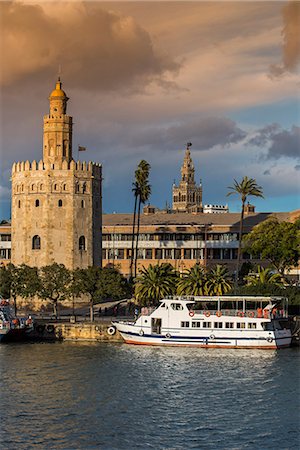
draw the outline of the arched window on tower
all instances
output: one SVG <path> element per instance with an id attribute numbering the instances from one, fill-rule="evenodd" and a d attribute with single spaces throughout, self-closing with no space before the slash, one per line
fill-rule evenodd
<path id="1" fill-rule="evenodd" d="M 81 208 L 84 208 L 85 206 L 84 200 L 81 200 Z"/>
<path id="2" fill-rule="evenodd" d="M 35 207 L 39 207 L 40 206 L 40 202 L 39 199 L 36 199 L 35 202 Z"/>
<path id="3" fill-rule="evenodd" d="M 85 236 L 80 236 L 79 241 L 79 250 L 81 251 L 86 250 Z"/>
<path id="4" fill-rule="evenodd" d="M 35 235 L 32 239 L 32 249 L 35 250 L 39 250 L 41 247 L 41 240 L 39 236 L 37 235 Z"/>
<path id="5" fill-rule="evenodd" d="M 63 203 L 61 199 L 59 200 L 58 201 L 58 207 L 62 207 L 63 205 Z"/>
<path id="6" fill-rule="evenodd" d="M 19 199 L 18 204 L 18 208 L 21 208 L 21 201 Z"/>

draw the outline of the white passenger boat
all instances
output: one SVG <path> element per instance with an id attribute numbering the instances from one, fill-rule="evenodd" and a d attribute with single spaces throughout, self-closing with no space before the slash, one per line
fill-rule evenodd
<path id="1" fill-rule="evenodd" d="M 195 346 L 208 348 L 212 347 L 229 348 L 249 348 L 272 349 L 289 347 L 291 343 L 291 331 L 288 327 L 287 312 L 287 300 L 280 297 L 172 297 L 161 300 L 159 305 L 156 309 L 142 308 L 141 313 L 135 321 L 112 321 L 111 333 L 114 327 L 119 331 L 126 343 L 130 344 L 180 346 Z"/>

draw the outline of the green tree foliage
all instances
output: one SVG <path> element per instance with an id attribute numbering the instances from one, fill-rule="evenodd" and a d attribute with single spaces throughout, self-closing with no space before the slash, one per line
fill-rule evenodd
<path id="1" fill-rule="evenodd" d="M 242 280 L 251 272 L 253 271 L 253 265 L 250 261 L 246 261 L 242 263 L 241 268 L 239 272 L 239 279 Z"/>
<path id="2" fill-rule="evenodd" d="M 206 282 L 207 284 L 207 275 L 205 269 L 199 264 L 197 264 L 190 269 L 183 272 L 182 276 L 179 280 L 177 286 L 177 291 L 178 295 L 193 295 L 200 296 L 207 294 Z"/>
<path id="3" fill-rule="evenodd" d="M 280 274 L 278 273 L 273 273 L 273 272 L 270 267 L 264 268 L 261 266 L 257 266 L 256 271 L 256 272 L 249 273 L 245 278 L 244 278 L 248 285 L 269 284 L 279 286 L 283 286 L 283 280 Z"/>
<path id="4" fill-rule="evenodd" d="M 89 296 L 90 300 L 90 318 L 92 322 L 94 318 L 93 304 L 108 300 L 121 300 L 128 297 L 130 294 L 130 285 L 122 274 L 116 268 L 109 268 L 89 267 L 85 269 L 78 269 L 73 273 L 72 294 L 77 295 L 83 294 Z"/>
<path id="5" fill-rule="evenodd" d="M 246 201 L 249 196 L 263 197 L 262 187 L 257 185 L 256 180 L 252 178 L 245 176 L 240 183 L 234 179 L 234 185 L 227 188 L 231 191 L 226 195 L 229 196 L 235 194 L 239 196 L 241 200 L 241 212 L 239 228 L 239 242 L 237 262 L 236 270 L 235 287 L 237 284 L 239 275 L 239 271 L 241 256 L 242 241 L 243 231 L 244 213 Z"/>
<path id="6" fill-rule="evenodd" d="M 39 279 L 37 268 L 28 266 L 24 264 L 18 267 L 11 264 L 9 265 L 0 269 L 0 295 L 4 298 L 8 298 L 12 297 L 14 304 L 15 315 L 17 315 L 17 297 L 19 296 L 25 298 L 32 297 L 36 294 L 39 289 L 40 284 Z"/>
<path id="7" fill-rule="evenodd" d="M 10 297 L 11 291 L 12 275 L 11 271 L 12 267 L 15 267 L 11 264 L 7 265 L 9 266 L 4 266 L 0 267 L 0 293 L 1 297 L 5 299 L 9 299 Z"/>
<path id="8" fill-rule="evenodd" d="M 232 286 L 231 282 L 229 280 L 229 273 L 227 267 L 222 265 L 217 264 L 215 268 L 212 269 L 208 275 L 208 278 L 206 284 L 206 290 L 208 295 L 217 296 L 226 294 L 231 290 Z"/>
<path id="9" fill-rule="evenodd" d="M 175 293 L 178 276 L 172 265 L 164 262 L 163 264 L 149 265 L 148 269 L 142 268 L 139 275 L 136 279 L 135 288 L 135 296 L 140 305 L 154 305 L 158 304 L 159 300 L 169 295 L 173 295 Z"/>
<path id="10" fill-rule="evenodd" d="M 89 296 L 90 312 L 90 320 L 93 321 L 94 317 L 93 304 L 97 302 L 96 294 L 97 290 L 98 282 L 101 272 L 101 268 L 92 266 L 94 267 L 90 267 L 83 269 L 78 269 L 74 271 L 73 276 L 73 281 L 71 285 L 71 290 L 72 294 L 78 296 L 82 294 Z"/>
<path id="11" fill-rule="evenodd" d="M 53 302 L 53 311 L 56 319 L 58 315 L 58 302 L 62 302 L 68 298 L 69 298 L 71 294 L 70 289 L 72 277 L 70 271 L 62 264 L 53 263 L 54 264 L 42 267 L 39 272 L 40 283 L 40 287 L 38 293 L 40 298 L 49 300 Z"/>
<path id="12" fill-rule="evenodd" d="M 20 269 L 12 264 L 8 264 L 3 270 L 2 274 L 2 278 L 4 283 L 3 293 L 4 293 L 3 297 L 8 298 L 13 298 L 15 316 L 17 313 L 17 298 L 21 293 L 21 289 L 20 276 L 21 272 Z"/>
<path id="13" fill-rule="evenodd" d="M 279 222 L 277 218 L 271 216 L 269 219 L 255 226 L 251 232 L 244 239 L 247 250 L 254 256 L 264 260 L 268 260 L 277 271 L 282 275 L 292 267 L 298 265 L 299 257 L 300 233 L 300 222 L 298 219 L 295 223 L 285 222 Z"/>
<path id="14" fill-rule="evenodd" d="M 132 290 L 131 285 L 121 273 L 115 268 L 110 267 L 101 269 L 100 277 L 98 281 L 97 288 L 97 299 L 100 301 L 108 300 L 108 299 L 116 301 L 117 300 L 121 300 L 130 297 L 132 292 L 130 291 Z"/>

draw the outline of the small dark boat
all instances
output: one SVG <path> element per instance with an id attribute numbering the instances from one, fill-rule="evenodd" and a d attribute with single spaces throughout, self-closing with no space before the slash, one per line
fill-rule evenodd
<path id="1" fill-rule="evenodd" d="M 32 319 L 29 317 L 28 319 L 15 317 L 13 314 L 8 301 L 6 300 L 1 300 L 0 307 L 0 343 L 9 342 L 18 342 L 22 341 L 26 339 L 33 328 Z"/>

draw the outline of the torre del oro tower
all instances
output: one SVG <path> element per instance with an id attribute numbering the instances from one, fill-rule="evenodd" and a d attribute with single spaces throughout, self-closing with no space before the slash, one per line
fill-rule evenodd
<path id="1" fill-rule="evenodd" d="M 102 167 L 98 163 L 75 161 L 72 155 L 72 117 L 67 114 L 67 103 L 69 99 L 63 89 L 59 78 L 49 97 L 49 114 L 44 116 L 43 125 L 43 159 L 39 161 L 14 162 L 12 169 L 12 263 L 16 265 L 25 264 L 39 267 L 56 263 L 63 264 L 69 269 L 83 268 L 94 265 L 101 266 L 101 236 L 102 196 L 101 191 Z"/>

